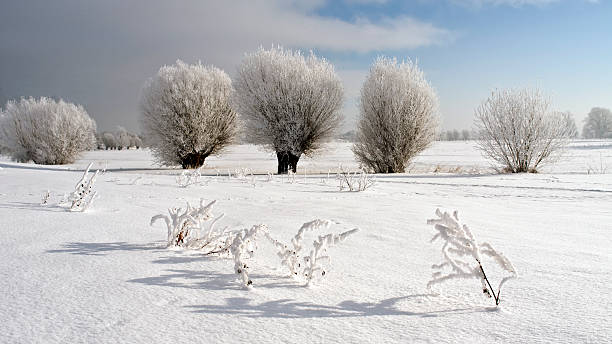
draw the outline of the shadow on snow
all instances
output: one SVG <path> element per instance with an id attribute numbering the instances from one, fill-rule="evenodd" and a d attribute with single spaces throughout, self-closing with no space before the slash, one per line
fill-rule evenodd
<path id="1" fill-rule="evenodd" d="M 162 250 L 162 248 L 155 244 L 139 245 L 141 244 L 132 244 L 125 242 L 102 242 L 98 243 L 94 242 L 70 242 L 62 245 L 63 248 L 45 251 L 48 253 L 65 253 L 79 255 L 87 255 L 100 256 L 105 255 L 110 252 L 121 251 L 143 251 Z"/>
<path id="2" fill-rule="evenodd" d="M 435 317 L 453 314 L 459 314 L 481 312 L 490 312 L 489 308 L 484 307 L 466 308 L 421 312 L 413 312 L 397 308 L 399 301 L 432 296 L 427 294 L 416 294 L 385 299 L 378 302 L 359 302 L 351 300 L 342 301 L 336 305 L 324 305 L 285 299 L 274 300 L 256 304 L 250 299 L 242 297 L 225 298 L 225 304 L 219 305 L 205 305 L 185 306 L 192 311 L 197 313 L 236 315 L 258 318 L 312 318 L 327 317 L 332 318 L 378 316 L 406 316 Z"/>

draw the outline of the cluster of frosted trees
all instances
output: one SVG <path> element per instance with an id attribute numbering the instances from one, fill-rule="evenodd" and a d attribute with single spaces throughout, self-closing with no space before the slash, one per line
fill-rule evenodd
<path id="1" fill-rule="evenodd" d="M 142 138 L 138 135 L 133 133 L 128 132 L 124 127 L 118 126 L 115 132 L 104 131 L 96 136 L 97 144 L 97 149 L 115 150 L 119 150 L 133 148 L 137 149 L 143 147 L 143 142 Z"/>
<path id="2" fill-rule="evenodd" d="M 143 88 L 141 103 L 141 118 L 147 139 L 158 162 L 171 165 L 179 164 L 185 168 L 198 168 L 209 155 L 217 153 L 234 141 L 240 126 L 247 142 L 264 146 L 276 153 L 278 162 L 278 174 L 296 172 L 298 162 L 302 155 L 309 155 L 317 151 L 323 143 L 332 138 L 341 121 L 340 111 L 343 101 L 343 87 L 340 79 L 329 62 L 312 54 L 305 56 L 301 52 L 278 48 L 262 49 L 246 55 L 239 67 L 234 86 L 226 73 L 214 67 L 186 64 L 180 61 L 172 66 L 164 66 Z M 418 67 L 410 61 L 399 63 L 395 60 L 379 58 L 374 64 L 362 89 L 361 102 L 361 117 L 354 153 L 363 166 L 376 172 L 403 172 L 409 161 L 432 142 L 436 135 L 438 102 L 436 94 Z"/>
<path id="3" fill-rule="evenodd" d="M 141 102 L 142 121 L 153 152 L 159 163 L 194 168 L 201 166 L 209 155 L 217 153 L 234 141 L 240 131 L 245 137 L 245 141 L 266 147 L 277 154 L 278 173 L 296 172 L 300 156 L 315 153 L 327 139 L 331 138 L 341 122 L 340 110 L 343 99 L 343 89 L 340 79 L 329 62 L 312 54 L 305 56 L 299 52 L 280 48 L 261 49 L 244 57 L 233 84 L 226 73 L 214 67 L 186 64 L 180 61 L 172 66 L 164 66 L 144 87 Z M 435 91 L 415 63 L 381 57 L 374 62 L 362 87 L 359 102 L 359 120 L 352 152 L 364 169 L 378 173 L 404 172 L 413 158 L 438 138 L 438 99 Z M 546 97 L 536 90 L 501 90 L 495 92 L 476 109 L 476 133 L 463 132 L 462 138 L 477 136 L 481 151 L 508 172 L 535 172 L 540 165 L 555 158 L 568 139 L 578 134 L 571 114 L 551 111 Z"/>
<path id="4" fill-rule="evenodd" d="M 296 172 L 300 157 L 314 153 L 328 140 L 333 137 L 342 119 L 340 113 L 344 95 L 341 81 L 330 62 L 311 53 L 305 57 L 301 52 L 280 48 L 262 49 L 244 56 L 233 82 L 225 72 L 215 67 L 177 61 L 175 65 L 163 66 L 143 87 L 140 103 L 141 121 L 148 143 L 157 162 L 164 165 L 179 165 L 185 168 L 197 168 L 203 165 L 207 157 L 220 152 L 242 134 L 247 142 L 263 146 L 276 153 L 279 173 Z M 438 138 L 438 99 L 435 91 L 416 63 L 380 57 L 373 64 L 361 89 L 358 127 L 355 133 L 353 151 L 357 160 L 365 170 L 380 173 L 404 172 L 411 160 Z M 542 163 L 552 160 L 571 137 L 576 137 L 578 132 L 571 114 L 551 111 L 547 98 L 536 90 L 501 90 L 493 92 L 476 110 L 475 132 L 446 132 L 447 139 L 476 137 L 483 153 L 509 172 L 535 172 Z M 60 164 L 73 161 L 79 152 L 92 148 L 95 143 L 95 124 L 81 106 L 43 98 L 38 100 L 31 98 L 8 102 L 4 112 L 0 112 L 0 151 L 20 161 L 32 160 L 37 163 Z M 585 137 L 605 137 L 612 129 L 610 110 L 595 108 L 589 115 L 583 131 Z M 121 129 L 114 133 L 106 132 L 98 137 L 98 146 L 113 149 L 143 145 L 140 138 Z"/>
<path id="5" fill-rule="evenodd" d="M 609 109 L 596 107 L 591 109 L 585 120 L 583 128 L 582 136 L 587 139 L 612 138 L 612 113 Z"/>
<path id="6" fill-rule="evenodd" d="M 471 139 L 475 136 L 469 131 L 471 130 L 464 129 L 460 131 L 460 130 L 455 129 L 453 130 L 441 131 L 438 137 L 438 140 L 443 141 L 466 141 Z"/>

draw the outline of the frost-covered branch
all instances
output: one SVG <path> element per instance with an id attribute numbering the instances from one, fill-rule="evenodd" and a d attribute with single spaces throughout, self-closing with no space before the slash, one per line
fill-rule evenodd
<path id="1" fill-rule="evenodd" d="M 313 242 L 313 249 L 308 257 L 304 257 L 304 269 L 303 274 L 309 284 L 318 277 L 325 276 L 326 272 L 323 263 L 330 263 L 330 258 L 327 254 L 327 249 L 334 246 L 343 241 L 349 236 L 357 232 L 357 228 L 338 234 L 328 234 L 323 236 L 319 236 L 318 239 Z"/>
<path id="2" fill-rule="evenodd" d="M 458 212 L 454 211 L 452 215 L 447 212 L 442 213 L 438 208 L 435 213 L 438 218 L 428 220 L 427 223 L 434 226 L 436 233 L 431 240 L 432 242 L 439 240 L 443 242 L 442 250 L 443 262 L 432 266 L 433 272 L 427 287 L 453 279 L 477 279 L 481 281 L 483 293 L 495 299 L 495 303 L 499 306 L 501 287 L 509 280 L 518 277 L 516 270 L 509 260 L 502 253 L 497 251 L 488 243 L 478 243 L 469 228 L 459 222 Z M 489 256 L 507 275 L 503 277 L 495 290 L 485 272 L 482 261 L 482 256 Z"/>
<path id="3" fill-rule="evenodd" d="M 83 212 L 89 208 L 98 194 L 93 188 L 97 177 L 99 173 L 98 169 L 93 175 L 89 176 L 89 171 L 93 164 L 94 163 L 90 163 L 86 169 L 83 175 L 79 181 L 75 186 L 75 189 L 72 193 L 69 199 L 71 203 L 70 207 L 70 211 L 79 212 Z"/>
<path id="4" fill-rule="evenodd" d="M 200 229 L 202 221 L 209 221 L 213 219 L 212 208 L 216 201 L 205 204 L 202 198 L 199 206 L 194 208 L 187 202 L 186 208 L 168 208 L 168 215 L 159 214 L 152 217 L 150 223 L 152 225 L 159 220 L 164 220 L 167 227 L 167 247 L 178 246 L 189 246 L 191 241 L 199 239 L 194 231 Z"/>
<path id="5" fill-rule="evenodd" d="M 250 266 L 249 268 L 249 263 L 257 247 L 256 241 L 257 237 L 260 232 L 267 233 L 267 226 L 263 225 L 257 225 L 252 227 L 249 229 L 244 229 L 236 233 L 230 246 L 229 250 L 234 260 L 234 270 L 240 277 L 245 286 L 251 286 L 253 283 L 249 276 Z"/>
<path id="6" fill-rule="evenodd" d="M 292 276 L 305 280 L 308 285 L 316 276 L 324 276 L 326 272 L 323 267 L 322 263 L 326 261 L 329 262 L 329 258 L 326 254 L 327 248 L 333 246 L 342 241 L 351 234 L 355 233 L 359 229 L 355 229 L 339 234 L 329 234 L 321 236 L 311 244 L 313 248 L 308 255 L 303 253 L 303 246 L 302 242 L 306 233 L 314 231 L 323 228 L 327 229 L 331 226 L 331 222 L 327 220 L 321 220 L 317 219 L 303 224 L 291 241 L 290 245 L 285 244 L 273 238 L 268 231 L 265 235 L 277 250 L 277 254 L 281 260 L 281 264 L 288 268 Z"/>

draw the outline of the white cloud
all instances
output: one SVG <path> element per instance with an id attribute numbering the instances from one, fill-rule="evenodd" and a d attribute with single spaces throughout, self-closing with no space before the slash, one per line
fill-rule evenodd
<path id="1" fill-rule="evenodd" d="M 0 46 L 4 47 L 0 59 L 0 88 L 8 97 L 49 95 L 64 97 L 75 102 L 83 103 L 103 129 L 121 125 L 133 128 L 137 126 L 137 111 L 138 94 L 142 83 L 162 65 L 172 63 L 179 58 L 189 62 L 201 61 L 206 64 L 213 64 L 233 74 L 244 53 L 261 46 L 282 45 L 293 48 L 318 49 L 326 52 L 363 53 L 375 51 L 408 49 L 442 43 L 453 38 L 453 34 L 443 28 L 408 16 L 387 18 L 374 22 L 364 19 L 349 21 L 318 15 L 316 10 L 331 0 L 302 1 L 298 0 L 213 0 L 205 1 L 183 0 L 116 0 L 94 1 L 70 0 L 31 0 L 8 2 L 0 13 Z"/>
<path id="2" fill-rule="evenodd" d="M 535 6 L 542 6 L 562 1 L 563 0 L 450 0 L 452 2 L 463 5 L 480 7 L 486 5 L 506 5 L 515 7 L 519 7 L 528 5 Z M 582 1 L 592 3 L 599 3 L 599 0 L 579 0 Z"/>

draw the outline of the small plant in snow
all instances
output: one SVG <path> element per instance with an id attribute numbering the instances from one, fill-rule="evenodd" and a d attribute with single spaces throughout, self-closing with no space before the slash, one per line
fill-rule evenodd
<path id="1" fill-rule="evenodd" d="M 156 215 L 151 218 L 150 225 L 152 225 L 158 220 L 164 220 L 166 224 L 168 232 L 167 239 L 168 243 L 167 244 L 168 247 L 177 246 L 188 246 L 188 236 L 201 227 L 202 221 L 208 221 L 213 219 L 212 208 L 216 201 L 205 204 L 203 199 L 201 199 L 199 207 L 193 207 L 188 203 L 186 209 L 178 208 L 169 208 L 168 211 L 169 216 L 161 214 Z"/>
<path id="2" fill-rule="evenodd" d="M 47 205 L 50 197 L 50 193 L 48 189 L 42 196 L 41 205 Z"/>
<path id="3" fill-rule="evenodd" d="M 318 277 L 325 276 L 326 272 L 322 263 L 330 263 L 330 258 L 327 254 L 327 249 L 345 240 L 345 239 L 359 230 L 355 227 L 354 229 L 338 234 L 328 234 L 323 236 L 319 236 L 318 239 L 313 242 L 313 249 L 310 253 L 310 256 L 304 258 L 305 267 L 303 273 L 308 285 L 309 283 Z"/>
<path id="4" fill-rule="evenodd" d="M 83 212 L 89 208 L 97 195 L 97 192 L 93 190 L 94 184 L 99 173 L 99 169 L 89 177 L 89 171 L 93 164 L 94 163 L 90 163 L 86 169 L 82 177 L 76 185 L 74 190 L 69 199 L 71 203 L 70 207 L 70 211 L 75 211 Z"/>
<path id="5" fill-rule="evenodd" d="M 339 184 L 339 191 L 347 190 L 353 192 L 364 191 L 369 188 L 375 183 L 375 179 L 364 171 L 358 172 L 353 172 L 353 173 L 346 171 L 342 168 L 340 168 L 340 172 L 338 172 L 337 177 Z"/>
<path id="6" fill-rule="evenodd" d="M 323 228 L 327 229 L 331 226 L 331 221 L 318 219 L 303 224 L 291 241 L 291 245 L 285 244 L 275 239 L 267 232 L 264 233 L 276 248 L 278 252 L 277 254 L 281 260 L 281 264 L 286 266 L 289 270 L 292 276 L 304 279 L 309 284 L 315 277 L 324 276 L 326 272 L 323 267 L 322 262 L 329 262 L 329 256 L 326 255 L 328 248 L 342 241 L 351 234 L 355 233 L 358 229 L 353 229 L 340 234 L 328 234 L 323 236 L 319 236 L 313 243 L 313 248 L 308 256 L 302 253 L 303 246 L 302 243 L 305 233 Z"/>
<path id="7" fill-rule="evenodd" d="M 234 260 L 234 270 L 240 277 L 245 286 L 251 286 L 253 283 L 249 276 L 250 266 L 249 268 L 250 257 L 251 259 L 257 247 L 256 242 L 257 237 L 260 232 L 267 232 L 267 227 L 264 225 L 257 225 L 248 229 L 244 229 L 236 232 L 229 248 L 229 250 Z"/>
<path id="8" fill-rule="evenodd" d="M 188 171 L 184 171 L 176 178 L 177 184 L 181 187 L 187 187 L 190 185 L 192 185 L 200 183 L 202 165 L 196 169 L 190 172 Z"/>
<path id="9" fill-rule="evenodd" d="M 502 253 L 497 251 L 488 243 L 478 243 L 467 226 L 460 224 L 457 210 L 451 215 L 447 212 L 442 213 L 438 208 L 435 213 L 438 218 L 427 220 L 428 225 L 433 225 L 437 232 L 431 241 L 439 239 L 443 241 L 442 252 L 444 261 L 440 264 L 432 265 L 434 271 L 427 287 L 452 279 L 480 279 L 484 294 L 495 299 L 495 303 L 499 306 L 501 286 L 509 280 L 518 277 L 516 270 L 509 260 Z M 489 256 L 508 274 L 502 278 L 495 292 L 484 270 L 481 256 Z"/>

